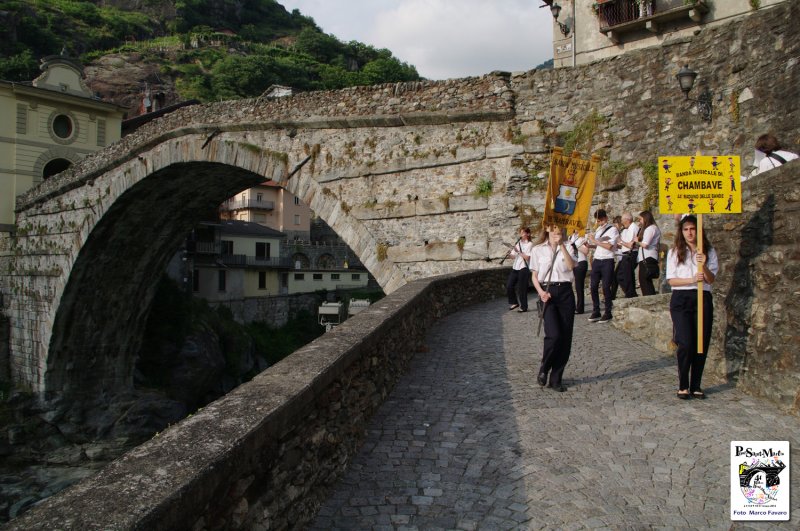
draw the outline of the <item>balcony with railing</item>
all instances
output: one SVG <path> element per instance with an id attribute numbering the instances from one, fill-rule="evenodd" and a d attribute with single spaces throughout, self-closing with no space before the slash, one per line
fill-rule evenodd
<path id="1" fill-rule="evenodd" d="M 219 262 L 224 265 L 230 267 L 263 267 L 289 269 L 294 266 L 290 257 L 272 257 L 268 258 L 235 254 L 224 254 L 219 256 Z"/>
<path id="2" fill-rule="evenodd" d="M 254 199 L 230 199 L 220 205 L 219 210 L 224 212 L 228 211 L 248 209 L 269 210 L 274 210 L 275 206 L 274 201 L 269 201 Z"/>
<path id="3" fill-rule="evenodd" d="M 619 42 L 622 34 L 645 29 L 656 34 L 660 31 L 659 25 L 682 19 L 689 19 L 697 23 L 701 22 L 703 16 L 709 9 L 704 0 L 598 0 L 593 4 L 598 18 L 600 31 L 615 43 Z"/>

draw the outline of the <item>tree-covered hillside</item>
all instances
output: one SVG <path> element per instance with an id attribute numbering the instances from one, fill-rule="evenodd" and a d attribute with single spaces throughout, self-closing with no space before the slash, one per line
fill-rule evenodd
<path id="1" fill-rule="evenodd" d="M 297 90 L 332 89 L 349 86 L 420 79 L 415 68 L 396 59 L 389 50 L 376 48 L 354 41 L 345 44 L 333 36 L 324 34 L 312 19 L 296 10 L 289 12 L 275 0 L 105 0 L 87 1 L 65 0 L 0 0 L 0 80 L 26 81 L 38 76 L 39 57 L 65 52 L 89 66 L 113 55 L 154 67 L 158 79 L 173 86 L 180 99 L 196 98 L 205 101 L 257 96 L 272 84 L 289 85 Z M 146 80 L 130 80 L 133 86 Z"/>

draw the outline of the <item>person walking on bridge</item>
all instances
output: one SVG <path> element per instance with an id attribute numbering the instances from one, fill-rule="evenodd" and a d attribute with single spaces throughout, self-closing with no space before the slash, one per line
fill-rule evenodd
<path id="1" fill-rule="evenodd" d="M 528 300 L 527 296 L 530 272 L 529 267 L 530 254 L 533 247 L 530 228 L 524 227 L 519 230 L 519 238 L 508 254 L 515 259 L 507 281 L 507 297 L 509 305 L 509 310 L 517 309 L 518 312 L 527 312 L 528 308 Z"/>
<path id="2" fill-rule="evenodd" d="M 575 300 L 572 286 L 575 261 L 566 246 L 566 235 L 564 230 L 553 224 L 546 227 L 532 253 L 531 261 L 532 279 L 543 305 L 543 315 L 545 335 L 541 363 L 537 379 L 538 383 L 559 392 L 567 391 L 562 380 L 564 370 L 571 353 L 575 308 Z"/>
<path id="3" fill-rule="evenodd" d="M 666 277 L 672 289 L 670 312 L 673 323 L 674 342 L 678 345 L 676 353 L 678 368 L 679 384 L 677 395 L 679 399 L 696 398 L 705 398 L 701 383 L 707 352 L 710 343 L 713 319 L 713 305 L 711 289 L 719 269 L 717 253 L 711 246 L 704 231 L 702 253 L 697 252 L 697 217 L 688 214 L 679 222 L 673 246 L 668 252 L 666 271 Z M 703 282 L 703 353 L 697 353 L 698 319 L 698 282 Z"/>

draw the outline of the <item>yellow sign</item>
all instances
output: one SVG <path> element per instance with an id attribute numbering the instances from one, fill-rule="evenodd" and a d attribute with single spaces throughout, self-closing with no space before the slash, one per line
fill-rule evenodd
<path id="1" fill-rule="evenodd" d="M 596 178 L 600 160 L 597 155 L 592 155 L 591 160 L 581 160 L 579 152 L 573 152 L 571 157 L 564 156 L 562 148 L 556 147 L 553 151 L 551 158 L 550 176 L 546 196 L 543 226 L 556 225 L 567 229 L 568 234 L 575 230 L 582 234 L 586 229 L 594 191 Z"/>
<path id="2" fill-rule="evenodd" d="M 698 156 L 659 157 L 659 209 L 661 213 L 716 214 L 741 213 L 740 158 L 736 156 Z"/>

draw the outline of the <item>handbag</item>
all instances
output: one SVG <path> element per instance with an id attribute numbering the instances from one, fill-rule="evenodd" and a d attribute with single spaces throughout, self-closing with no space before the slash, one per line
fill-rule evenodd
<path id="1" fill-rule="evenodd" d="M 649 279 L 657 279 L 660 275 L 660 269 L 659 265 L 658 260 L 653 258 L 649 257 L 645 259 L 645 265 Z"/>

